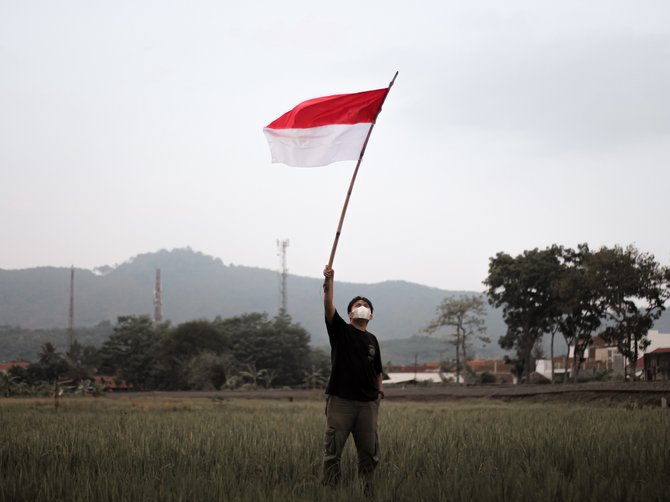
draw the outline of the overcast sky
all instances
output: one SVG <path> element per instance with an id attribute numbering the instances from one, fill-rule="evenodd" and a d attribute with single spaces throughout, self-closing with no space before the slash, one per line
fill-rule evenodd
<path id="1" fill-rule="evenodd" d="M 188 246 L 229 263 L 279 270 L 277 239 L 290 239 L 287 260 L 290 274 L 319 277 L 329 254 L 355 162 L 342 162 L 319 168 L 296 168 L 272 163 L 262 127 L 308 98 L 387 87 L 396 70 L 400 72 L 373 132 L 353 193 L 335 260 L 336 279 L 354 282 L 403 280 L 451 290 L 482 290 L 490 258 L 500 251 L 515 254 L 531 248 L 587 242 L 593 247 L 634 244 L 667 265 L 670 260 L 670 233 L 667 228 L 670 194 L 670 6 L 668 0 L 508 1 L 286 1 L 0 1 L 0 268 L 15 269 L 47 265 L 89 268 L 120 263 L 138 254 Z"/>

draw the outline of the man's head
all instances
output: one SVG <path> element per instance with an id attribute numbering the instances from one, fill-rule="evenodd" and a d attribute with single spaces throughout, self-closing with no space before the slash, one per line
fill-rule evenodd
<path id="1" fill-rule="evenodd" d="M 372 304 L 369 299 L 361 296 L 355 296 L 349 303 L 347 308 L 348 314 L 350 319 L 359 319 L 370 320 L 374 309 Z"/>

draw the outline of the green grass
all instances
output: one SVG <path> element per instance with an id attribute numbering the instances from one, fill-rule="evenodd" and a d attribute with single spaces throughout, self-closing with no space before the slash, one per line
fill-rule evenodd
<path id="1" fill-rule="evenodd" d="M 323 401 L 268 401 L 132 398 L 64 399 L 56 412 L 52 400 L 0 399 L 0 501 L 84 501 L 213 500 L 270 501 L 363 500 L 357 481 L 353 441 L 348 445 L 343 462 L 344 483 L 336 489 L 326 489 L 319 484 L 322 436 L 325 418 Z M 375 482 L 377 500 L 402 501 L 534 501 L 666 500 L 670 491 L 670 410 L 658 408 L 631 409 L 600 405 L 507 403 L 488 401 L 425 403 L 401 403 L 385 401 L 380 411 L 380 435 L 382 455 Z"/>

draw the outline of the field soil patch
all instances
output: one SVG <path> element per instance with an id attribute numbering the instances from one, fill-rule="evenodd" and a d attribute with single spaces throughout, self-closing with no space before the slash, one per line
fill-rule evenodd
<path id="1" fill-rule="evenodd" d="M 476 399 L 528 400 L 541 402 L 552 401 L 585 402 L 606 401 L 626 404 L 632 407 L 641 406 L 661 406 L 663 400 L 670 403 L 670 382 L 592 382 L 573 384 L 466 385 L 424 386 L 385 387 L 386 399 L 394 401 L 442 401 L 447 400 Z M 156 397 L 230 399 L 236 398 L 249 399 L 304 400 L 317 400 L 323 398 L 323 390 L 287 389 L 259 389 L 253 390 L 147 392 L 113 393 L 109 397 L 151 396 Z"/>

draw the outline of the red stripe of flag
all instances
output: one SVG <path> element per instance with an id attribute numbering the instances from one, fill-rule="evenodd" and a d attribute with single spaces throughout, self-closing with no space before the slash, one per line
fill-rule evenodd
<path id="1" fill-rule="evenodd" d="M 373 123 L 389 88 L 381 89 L 350 94 L 335 95 L 311 99 L 303 102 L 268 125 L 267 129 L 300 129 L 339 124 Z"/>

